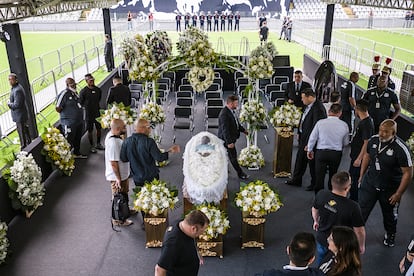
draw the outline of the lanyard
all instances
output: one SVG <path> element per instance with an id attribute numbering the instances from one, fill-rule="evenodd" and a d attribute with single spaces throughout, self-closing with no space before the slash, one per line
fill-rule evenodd
<path id="1" fill-rule="evenodd" d="M 379 155 L 388 148 L 389 148 L 391 144 L 395 141 L 395 138 L 393 138 L 390 142 L 390 143 L 385 146 L 381 149 L 381 142 L 380 140 L 377 152 L 377 156 Z"/>

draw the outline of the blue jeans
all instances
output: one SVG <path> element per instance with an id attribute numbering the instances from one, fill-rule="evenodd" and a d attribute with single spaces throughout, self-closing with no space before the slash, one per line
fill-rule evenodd
<path id="1" fill-rule="evenodd" d="M 326 255 L 328 251 L 328 248 L 323 246 L 323 245 L 318 242 L 317 243 L 317 250 L 316 263 L 317 267 L 319 267 Z"/>

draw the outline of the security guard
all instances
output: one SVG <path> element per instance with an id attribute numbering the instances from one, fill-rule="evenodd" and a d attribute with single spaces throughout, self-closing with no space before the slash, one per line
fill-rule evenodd
<path id="1" fill-rule="evenodd" d="M 377 201 L 379 201 L 383 217 L 383 222 L 386 233 L 383 242 L 385 246 L 394 247 L 399 205 L 403 194 L 410 183 L 413 175 L 412 168 L 413 167 L 409 149 L 402 139 L 396 136 L 397 129 L 397 125 L 394 120 L 388 119 L 381 123 L 378 135 L 372 136 L 367 145 L 367 150 L 364 155 L 362 163 L 359 181 L 360 185 L 359 192 L 359 202 L 364 220 L 366 222 Z"/>
<path id="2" fill-rule="evenodd" d="M 378 79 L 377 86 L 367 90 L 363 97 L 363 98 L 369 102 L 368 111 L 374 122 L 375 132 L 378 132 L 379 126 L 383 120 L 390 118 L 390 109 L 392 104 L 394 108 L 394 112 L 391 119 L 395 119 L 399 115 L 401 110 L 398 98 L 394 91 L 387 87 L 388 82 L 388 78 L 382 75 Z"/>

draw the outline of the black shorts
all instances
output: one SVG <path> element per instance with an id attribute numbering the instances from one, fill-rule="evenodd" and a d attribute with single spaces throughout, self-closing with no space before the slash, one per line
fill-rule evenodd
<path id="1" fill-rule="evenodd" d="M 86 128 L 88 132 L 93 131 L 94 126 L 94 124 L 97 130 L 101 130 L 102 128 L 100 123 L 95 119 L 96 120 L 91 121 L 87 121 L 87 125 Z"/>

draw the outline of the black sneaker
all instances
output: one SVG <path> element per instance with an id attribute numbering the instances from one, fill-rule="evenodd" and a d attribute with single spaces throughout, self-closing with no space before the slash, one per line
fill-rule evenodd
<path id="1" fill-rule="evenodd" d="M 394 247 L 395 243 L 395 234 L 385 234 L 384 237 L 383 244 L 386 246 L 390 247 Z"/>
<path id="2" fill-rule="evenodd" d="M 101 150 L 105 150 L 105 148 L 102 144 L 98 143 L 96 147 L 96 149 Z"/>

